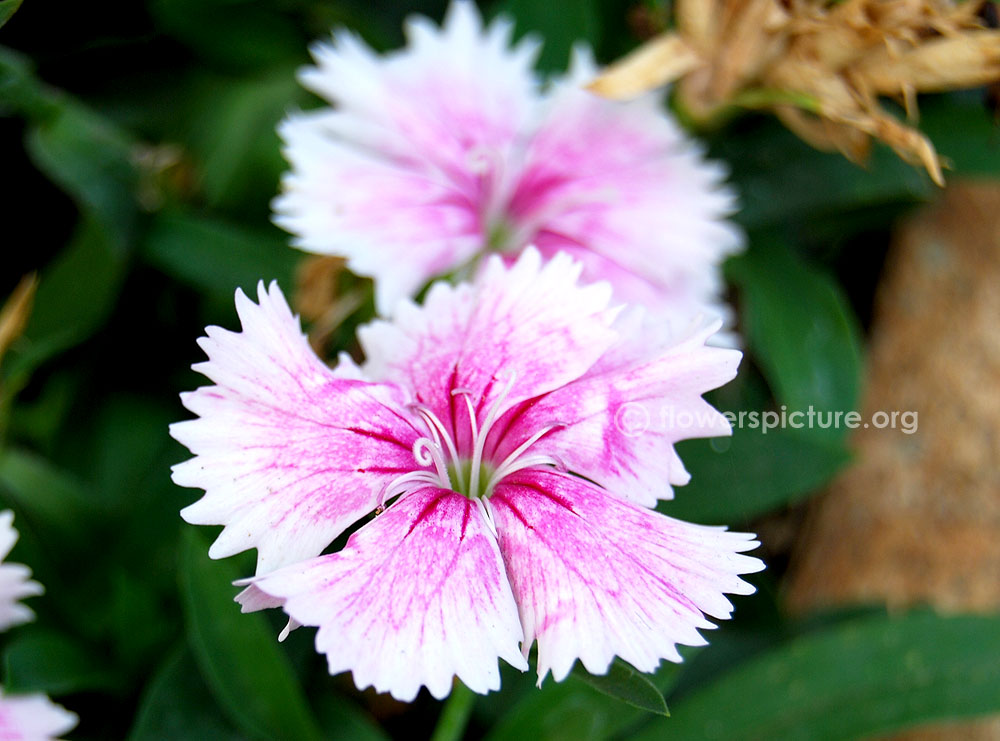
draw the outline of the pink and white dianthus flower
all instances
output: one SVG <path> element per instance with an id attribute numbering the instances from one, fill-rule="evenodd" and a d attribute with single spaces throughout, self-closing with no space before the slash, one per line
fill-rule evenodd
<path id="1" fill-rule="evenodd" d="M 31 580 L 31 570 L 23 564 L 9 563 L 3 562 L 11 552 L 19 537 L 13 525 L 14 514 L 9 509 L 0 513 L 0 631 L 33 620 L 34 612 L 19 601 L 25 598 L 42 594 L 44 590 L 41 584 Z"/>
<path id="2" fill-rule="evenodd" d="M 433 284 L 422 307 L 403 300 L 392 321 L 377 321 L 358 331 L 366 359 L 360 367 L 344 355 L 332 371 L 313 354 L 277 285 L 259 287 L 257 304 L 236 293 L 242 333 L 211 327 L 200 343 L 209 360 L 194 367 L 216 384 L 183 395 L 183 404 L 200 418 L 173 424 L 170 432 L 196 456 L 173 467 L 174 482 L 206 490 L 204 496 L 181 512 L 188 523 L 225 525 L 209 552 L 215 559 L 256 547 L 259 574 L 239 598 L 245 611 L 282 605 L 292 623 L 318 627 L 316 643 L 333 673 L 351 670 L 356 684 L 411 701 L 423 685 L 437 698 L 448 695 L 455 677 L 480 694 L 499 687 L 498 657 L 523 671 L 536 641 L 539 683 L 549 671 L 561 681 L 578 658 L 590 673 L 604 673 L 615 655 L 648 673 L 663 659 L 680 661 L 676 646 L 706 643 L 698 631 L 732 615 L 725 593 L 750 594 L 754 589 L 738 576 L 764 568 L 760 560 L 740 554 L 756 546 L 752 536 L 678 521 L 649 508 L 689 478 L 672 447 L 679 439 L 730 434 L 728 422 L 700 396 L 733 378 L 741 353 L 704 345 L 718 322 L 658 346 L 638 330 L 639 312 L 610 309 L 611 289 L 606 283 L 580 286 L 581 266 L 564 254 L 547 262 L 531 247 L 512 265 L 491 257 L 473 284 Z M 685 428 L 654 423 L 641 433 L 620 424 L 622 412 L 640 408 L 658 422 L 667 407 L 692 423 Z M 375 511 L 339 552 L 319 555 L 343 530 Z"/>
<path id="3" fill-rule="evenodd" d="M 53 702 L 43 694 L 9 695 L 0 691 L 0 739 L 7 741 L 50 741 L 73 729 L 79 720 L 76 714 L 66 710 Z"/>
<path id="4" fill-rule="evenodd" d="M 512 23 L 502 17 L 485 28 L 473 2 L 454 1 L 441 28 L 421 16 L 407 21 L 408 47 L 380 57 L 346 29 L 335 32 L 331 43 L 316 44 L 312 50 L 317 65 L 300 74 L 303 84 L 330 102 L 332 107 L 292 115 L 279 127 L 291 169 L 283 179 L 283 192 L 275 201 L 275 221 L 294 235 L 293 245 L 309 252 L 345 257 L 354 272 L 375 278 L 376 308 L 385 315 L 401 297 L 416 295 L 432 278 L 469 270 L 491 250 L 513 257 L 531 243 L 547 257 L 564 250 L 582 263 L 587 281 L 609 280 L 619 301 L 638 304 L 681 327 L 697 315 L 722 316 L 720 262 L 742 245 L 739 231 L 724 218 L 736 208 L 733 194 L 723 184 L 724 168 L 704 159 L 698 146 L 681 132 L 655 94 L 630 102 L 608 101 L 581 89 L 597 70 L 588 53 L 577 48 L 569 76 L 544 88 L 532 69 L 539 45 L 531 37 L 511 46 Z"/>
<path id="5" fill-rule="evenodd" d="M 15 741 L 48 741 L 72 729 L 78 721 L 77 716 L 54 703 L 43 694 L 7 695 L 0 687 L 0 739 Z M 31 579 L 31 571 L 26 565 L 2 562 L 0 566 L 0 631 L 33 620 L 34 612 L 21 603 L 20 599 L 44 593 L 42 586 Z M 13 526 L 13 512 L 7 510 L 0 513 L 0 561 L 6 559 L 19 537 L 17 531 Z"/>

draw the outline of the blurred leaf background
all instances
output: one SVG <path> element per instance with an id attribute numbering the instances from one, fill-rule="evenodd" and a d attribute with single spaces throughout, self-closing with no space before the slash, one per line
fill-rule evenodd
<path id="1" fill-rule="evenodd" d="M 183 526 L 177 511 L 199 495 L 171 484 L 168 467 L 187 455 L 167 434 L 167 423 L 186 417 L 177 394 L 202 382 L 188 367 L 201 358 L 194 341 L 208 323 L 234 326 L 233 290 L 275 278 L 290 295 L 301 256 L 269 221 L 269 204 L 284 166 L 274 126 L 286 112 L 319 103 L 296 84 L 294 71 L 308 61 L 307 45 L 341 23 L 383 50 L 402 44 L 401 19 L 412 11 L 440 18 L 446 3 L 345 0 L 147 0 L 99 4 L 2 0 L 0 35 L 0 156 L 3 172 L 0 296 L 9 296 L 22 276 L 38 270 L 40 281 L 29 324 L 0 365 L 0 505 L 14 509 L 21 538 L 11 558 L 30 565 L 47 593 L 30 601 L 39 620 L 2 635 L 2 684 L 7 692 L 45 691 L 82 717 L 71 738 L 375 739 L 431 734 L 441 706 L 424 694 L 411 707 L 354 688 L 348 676 L 329 677 L 306 629 L 279 645 L 280 615 L 239 615 L 231 581 L 252 572 L 252 559 L 207 560 L 208 530 Z M 887 732 L 929 720 L 1000 711 L 1000 618 L 896 614 L 861 608 L 803 621 L 787 617 L 779 588 L 788 553 L 772 547 L 755 596 L 737 599 L 736 619 L 709 636 L 712 642 L 642 683 L 623 666 L 604 684 L 577 675 L 535 691 L 531 676 L 505 670 L 503 692 L 476 699 L 467 736 L 493 739 L 716 738 L 849 738 Z M 713 395 L 720 409 L 857 409 L 872 299 L 894 222 L 936 190 L 925 175 L 880 148 L 866 170 L 807 147 L 773 120 L 750 115 L 706 135 L 710 156 L 727 161 L 744 206 L 737 219 L 748 232 L 750 249 L 725 266 L 748 355 L 737 381 Z M 793 512 L 851 460 L 843 430 L 742 430 L 731 439 L 686 442 L 679 449 L 694 478 L 662 511 L 702 522 L 755 529 L 761 519 Z M 638 43 L 627 19 L 660 6 L 623 0 L 506 1 L 481 5 L 488 15 L 505 12 L 516 17 L 518 32 L 537 31 L 546 39 L 540 66 L 551 73 L 564 67 L 574 40 L 587 40 L 607 62 Z M 1000 136 L 981 90 L 925 99 L 920 123 L 960 176 L 1000 174 Z M 353 315 L 342 336 L 371 314 L 370 304 Z M 657 714 L 657 693 L 664 695 L 672 717 Z"/>

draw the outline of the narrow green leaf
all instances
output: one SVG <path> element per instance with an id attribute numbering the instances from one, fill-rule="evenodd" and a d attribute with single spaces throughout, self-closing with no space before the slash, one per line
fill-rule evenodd
<path id="1" fill-rule="evenodd" d="M 20 6 L 23 0 L 0 0 L 0 27 L 2 27 L 17 10 Z"/>
<path id="2" fill-rule="evenodd" d="M 277 279 L 286 289 L 290 288 L 295 267 L 302 254 L 289 247 L 283 235 L 277 231 L 259 232 L 221 220 L 199 217 L 181 212 L 161 214 L 154 222 L 143 247 L 143 252 L 146 259 L 171 276 L 208 294 L 230 301 L 236 288 L 241 287 L 248 293 L 255 292 L 257 281 Z"/>
<path id="3" fill-rule="evenodd" d="M 89 338 L 104 324 L 114 307 L 126 272 L 126 259 L 107 241 L 105 229 L 91 219 L 84 219 L 72 241 L 42 273 L 32 312 L 23 336 L 12 348 L 7 371 L 11 377 L 24 376 L 49 359 Z"/>
<path id="4" fill-rule="evenodd" d="M 190 649 L 183 643 L 169 654 L 147 685 L 142 696 L 134 724 L 128 736 L 129 741 L 159 741 L 163 739 L 197 738 L 218 741 L 235 741 L 246 738 L 231 727 L 212 698 L 211 692 L 202 680 Z"/>
<path id="5" fill-rule="evenodd" d="M 771 739 L 825 741 L 876 736 L 934 720 L 955 719 L 1000 711 L 1000 616 L 940 616 L 925 611 L 900 616 L 865 618 L 797 639 L 742 665 L 710 685 L 672 703 L 673 715 L 669 720 L 656 720 L 635 737 L 641 741 L 657 741 L 664 738 L 766 741 Z"/>
<path id="6" fill-rule="evenodd" d="M 191 149 L 201 164 L 201 185 L 209 205 L 220 208 L 245 209 L 248 203 L 266 211 L 268 202 L 277 190 L 280 176 L 287 166 L 280 153 L 280 140 L 275 127 L 289 110 L 300 104 L 306 95 L 295 79 L 295 66 L 272 70 L 261 76 L 243 80 L 211 79 L 203 89 L 191 118 Z"/>
<path id="7" fill-rule="evenodd" d="M 19 633 L 6 648 L 3 655 L 4 671 L 4 690 L 16 693 L 43 692 L 52 696 L 83 691 L 106 691 L 116 689 L 120 684 L 119 679 L 110 671 L 105 668 L 106 660 L 72 638 L 54 631 L 41 628 L 32 628 L 25 632 Z"/>
<path id="8" fill-rule="evenodd" d="M 46 86 L 35 76 L 31 62 L 28 57 L 8 48 L 0 47 L 0 115 L 8 115 L 14 113 L 38 120 L 57 115 L 62 103 L 62 96 Z"/>
<path id="9" fill-rule="evenodd" d="M 354 702 L 333 690 L 320 694 L 317 698 L 317 715 L 323 728 L 336 731 L 327 735 L 335 735 L 355 741 L 389 741 L 390 737 L 378 724 L 374 719 Z"/>
<path id="10" fill-rule="evenodd" d="M 236 590 L 231 584 L 238 576 L 229 562 L 212 562 L 207 555 L 207 543 L 192 529 L 186 529 L 181 541 L 181 587 L 187 632 L 194 656 L 206 681 L 220 705 L 236 725 L 255 738 L 319 739 L 321 735 L 302 691 L 287 659 L 261 614 L 240 614 L 239 606 L 233 600 Z"/>
<path id="11" fill-rule="evenodd" d="M 103 227 L 105 237 L 115 249 L 123 252 L 129 247 L 136 221 L 136 203 L 134 197 L 138 174 L 132 163 L 134 143 L 129 136 L 111 122 L 81 105 L 69 100 L 63 100 L 57 114 L 40 122 L 30 130 L 26 139 L 26 147 L 35 165 L 51 179 L 73 197 L 82 211 Z"/>
<path id="12" fill-rule="evenodd" d="M 817 490 L 851 459 L 843 446 L 777 429 L 764 433 L 759 429 L 735 429 L 732 438 L 682 441 L 678 446 L 678 452 L 691 476 L 691 482 L 677 490 L 675 499 L 660 503 L 658 509 L 673 517 L 705 523 L 728 524 L 746 521 L 753 517 L 792 503 Z"/>
<path id="13" fill-rule="evenodd" d="M 610 738 L 625 731 L 649 716 L 647 711 L 595 687 L 574 671 L 565 681 L 558 683 L 549 681 L 539 690 L 531 689 L 510 711 L 503 715 L 486 736 L 487 741 L 522 741 L 526 739 L 538 739 L 542 741 L 598 741 Z M 659 695 L 661 708 L 665 708 L 662 693 L 673 686 L 680 672 L 677 664 L 665 663 L 651 679 L 652 690 Z"/>
<path id="14" fill-rule="evenodd" d="M 86 523 L 90 520 L 93 501 L 92 493 L 83 484 L 34 453 L 14 448 L 8 448 L 0 451 L 0 493 L 8 504 L 12 505 L 21 512 L 40 530 L 46 530 L 66 541 L 79 545 L 87 536 Z"/>
<path id="15" fill-rule="evenodd" d="M 650 679 L 619 659 L 615 659 L 606 675 L 592 675 L 578 664 L 574 665 L 573 675 L 603 694 L 621 701 L 641 710 L 669 717 L 669 712 L 663 696 Z"/>
<path id="16" fill-rule="evenodd" d="M 860 332 L 849 304 L 838 284 L 830 276 L 798 259 L 787 246 L 763 236 L 754 242 L 748 252 L 730 263 L 728 272 L 740 287 L 743 306 L 741 314 L 746 341 L 780 404 L 786 405 L 788 413 L 814 411 L 846 414 L 856 409 L 859 395 L 861 370 Z M 799 429 L 801 433 L 835 440 L 843 439 L 850 430 L 844 423 L 823 428 L 816 422 Z M 794 424 L 810 424 L 807 416 L 792 419 Z"/>

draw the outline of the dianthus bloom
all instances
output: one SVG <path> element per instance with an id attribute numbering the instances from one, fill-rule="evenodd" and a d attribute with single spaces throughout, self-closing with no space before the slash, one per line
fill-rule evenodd
<path id="1" fill-rule="evenodd" d="M 7 741 L 46 741 L 54 739 L 75 727 L 78 721 L 77 716 L 54 703 L 43 694 L 20 695 L 7 695 L 0 692 L 0 739 Z"/>
<path id="2" fill-rule="evenodd" d="M 19 602 L 24 598 L 44 593 L 42 586 L 31 579 L 31 570 L 25 565 L 1 562 L 8 556 L 18 539 L 18 534 L 13 525 L 13 512 L 7 510 L 0 513 L 0 631 L 33 620 L 35 615 L 32 610 Z"/>
<path id="3" fill-rule="evenodd" d="M 723 185 L 723 168 L 708 162 L 668 117 L 658 96 L 649 96 L 627 103 L 604 100 L 581 89 L 596 71 L 588 54 L 578 49 L 569 78 L 543 89 L 532 69 L 539 44 L 529 38 L 511 47 L 511 22 L 501 18 L 485 28 L 473 3 L 459 0 L 453 4 L 441 29 L 422 16 L 408 21 L 409 47 L 380 58 L 350 31 L 336 31 L 332 41 L 312 48 L 317 65 L 302 72 L 302 83 L 332 103 L 333 107 L 291 116 L 280 128 L 291 169 L 275 202 L 276 222 L 296 236 L 293 244 L 309 252 L 345 257 L 354 272 L 375 278 L 376 306 L 385 315 L 401 296 L 413 296 L 432 278 L 470 269 L 490 250 L 513 256 L 532 243 L 547 257 L 564 250 L 583 264 L 585 280 L 610 280 L 618 301 L 641 304 L 681 327 L 698 314 L 721 315 L 719 261 L 740 246 L 740 234 L 723 218 L 734 209 L 734 197 Z"/>
<path id="4" fill-rule="evenodd" d="M 664 658 L 679 662 L 676 644 L 702 645 L 698 629 L 713 627 L 706 617 L 729 618 L 733 606 L 722 594 L 754 591 L 737 575 L 762 569 L 760 560 L 738 554 L 755 546 L 751 535 L 684 523 L 647 508 L 689 479 L 672 447 L 681 438 L 730 434 L 728 423 L 699 395 L 733 378 L 740 353 L 703 344 L 717 324 L 660 347 L 638 332 L 638 316 L 610 310 L 608 284 L 578 286 L 580 266 L 562 254 L 547 263 L 531 248 L 511 267 L 494 256 L 473 285 L 434 284 L 421 307 L 403 301 L 391 322 L 377 321 L 358 332 L 367 360 L 360 368 L 344 355 L 332 371 L 313 354 L 277 286 L 259 288 L 259 305 L 237 292 L 241 334 L 210 326 L 200 343 L 210 359 L 194 367 L 217 384 L 182 395 L 185 406 L 201 418 L 173 424 L 171 433 L 196 455 L 174 468 L 174 482 L 207 492 L 181 513 L 190 523 L 226 525 L 209 552 L 218 559 L 256 546 L 259 575 L 239 598 L 246 610 L 281 605 L 294 623 L 317 626 L 316 648 L 327 655 L 331 673 L 351 670 L 357 683 L 410 701 L 424 685 L 438 698 L 448 694 L 455 676 L 479 693 L 499 687 L 498 656 L 523 671 L 531 644 L 537 641 L 538 677 L 564 678 L 577 658 L 592 673 L 604 673 L 615 655 L 648 673 Z M 670 409 L 693 422 L 686 430 L 655 424 L 641 435 L 616 423 L 625 408 Z M 348 526 L 375 511 L 338 553 L 316 557 Z"/>
<path id="5" fill-rule="evenodd" d="M 42 694 L 20 695 L 6 695 L 0 687 L 0 739 L 15 741 L 45 741 L 56 737 L 72 729 L 77 724 L 77 716 L 52 702 L 49 698 Z M 40 594 L 43 590 L 41 585 L 30 579 L 31 571 L 23 564 L 0 563 L 0 631 L 34 619 L 34 613 L 19 602 L 23 598 Z M 19 537 L 13 525 L 13 514 L 10 510 L 0 512 L 0 562 L 7 557 Z"/>

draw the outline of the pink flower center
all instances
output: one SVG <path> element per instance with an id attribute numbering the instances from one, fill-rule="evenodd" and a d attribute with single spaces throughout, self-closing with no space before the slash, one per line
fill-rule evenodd
<path id="1" fill-rule="evenodd" d="M 548 454 L 529 454 L 529 449 L 540 439 L 553 429 L 562 425 L 558 423 L 545 426 L 529 437 L 498 464 L 483 460 L 487 438 L 500 416 L 504 403 L 515 381 L 513 373 L 479 425 L 471 393 L 468 389 L 456 389 L 451 392 L 465 400 L 469 416 L 471 448 L 471 456 L 460 455 L 454 439 L 446 427 L 429 407 L 415 402 L 411 406 L 427 427 L 430 435 L 416 439 L 413 448 L 415 462 L 423 468 L 402 475 L 390 483 L 383 492 L 380 504 L 397 495 L 422 485 L 430 485 L 452 490 L 473 499 L 488 499 L 496 486 L 504 477 L 529 467 L 540 466 L 563 467 L 558 459 Z"/>

